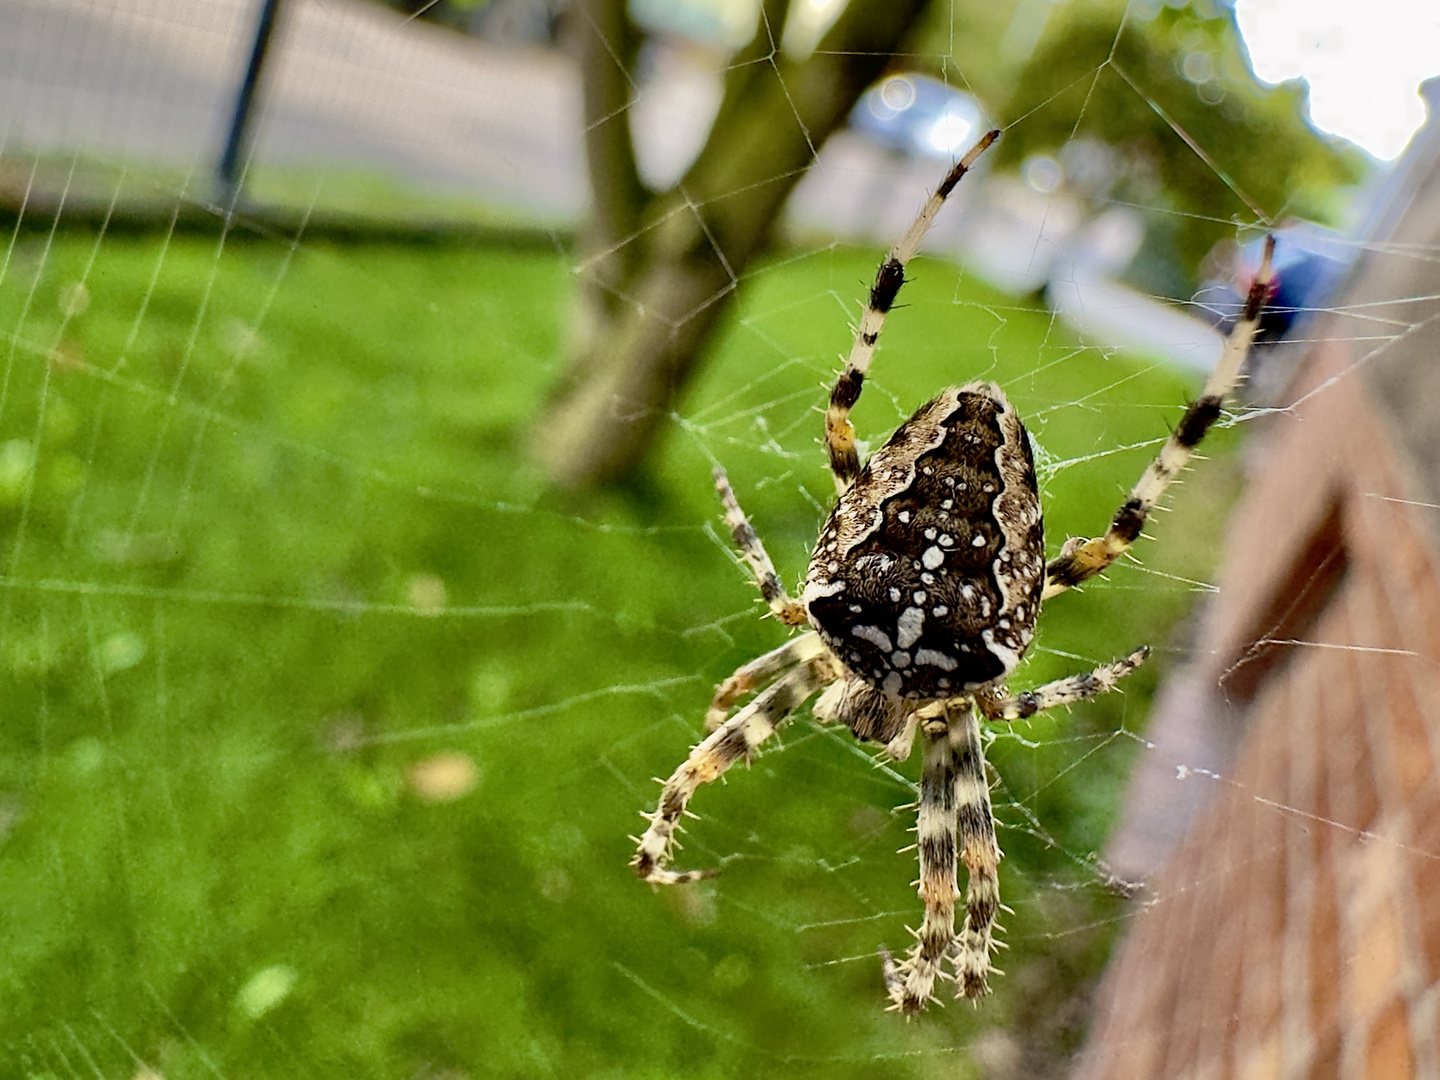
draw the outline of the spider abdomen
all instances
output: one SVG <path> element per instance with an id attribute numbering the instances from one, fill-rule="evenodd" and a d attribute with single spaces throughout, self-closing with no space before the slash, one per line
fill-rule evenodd
<path id="1" fill-rule="evenodd" d="M 933 699 L 971 691 L 1010 674 L 1032 640 L 1044 579 L 1043 529 L 1033 460 L 1024 427 L 998 387 L 987 382 L 947 389 L 918 410 L 868 462 L 834 508 L 822 530 L 808 570 L 802 597 L 811 622 L 831 651 L 859 678 L 892 698 Z"/>

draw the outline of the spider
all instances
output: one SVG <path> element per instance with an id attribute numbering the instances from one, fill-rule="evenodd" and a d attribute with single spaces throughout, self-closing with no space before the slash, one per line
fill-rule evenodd
<path id="1" fill-rule="evenodd" d="M 995 917 L 1000 906 L 997 843 L 982 745 L 980 721 L 1008 722 L 1108 692 L 1147 658 L 1147 646 L 1094 670 L 1013 695 L 1003 686 L 1030 644 L 1042 604 L 1104 571 L 1136 541 L 1152 508 L 1218 417 L 1257 329 L 1272 275 L 1272 239 L 1213 374 L 1099 538 L 1066 540 L 1057 557 L 1046 562 L 1039 492 L 1027 431 L 998 385 L 980 382 L 949 388 L 918 409 L 861 468 L 849 413 L 858 399 L 886 318 L 905 279 L 905 268 L 950 192 L 1000 132 L 990 131 L 951 169 L 901 240 L 881 263 L 844 370 L 832 388 L 825 420 L 825 442 L 839 498 L 820 532 L 798 600 L 788 594 L 720 467 L 713 474 L 728 525 L 770 611 L 785 625 L 809 630 L 738 669 L 717 687 L 707 717 L 708 734 L 667 780 L 631 865 L 647 883 L 677 884 L 714 876 L 715 870 L 675 870 L 667 867 L 678 823 L 696 789 L 754 753 L 799 706 L 823 688 L 812 712 L 820 721 L 845 723 L 861 741 L 877 741 L 893 759 L 906 759 L 918 733 L 923 745 L 916 832 L 923 920 L 913 945 L 901 961 L 879 949 L 890 1009 L 916 1016 L 935 996 L 936 979 L 954 980 L 959 998 L 978 999 L 989 992 Z M 959 861 L 967 870 L 964 920 L 955 931 Z M 751 702 L 730 713 L 743 696 L 758 691 Z"/>

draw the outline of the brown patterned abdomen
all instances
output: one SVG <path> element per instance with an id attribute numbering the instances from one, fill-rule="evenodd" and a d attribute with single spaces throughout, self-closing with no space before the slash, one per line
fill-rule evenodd
<path id="1" fill-rule="evenodd" d="M 803 598 L 811 621 L 827 645 L 856 675 L 893 698 L 923 699 L 953 696 L 1006 676 L 1017 665 L 1033 635 L 1044 571 L 1043 531 L 1033 462 L 1025 429 L 997 386 L 978 383 L 947 390 L 917 411 L 871 459 L 832 512 L 821 533 L 807 576 Z"/>

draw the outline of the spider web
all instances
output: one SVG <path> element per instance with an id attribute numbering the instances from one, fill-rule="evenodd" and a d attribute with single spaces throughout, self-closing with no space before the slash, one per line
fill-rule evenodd
<path id="1" fill-rule="evenodd" d="M 543 491 L 525 451 L 560 366 L 568 292 L 587 271 L 569 242 L 584 197 L 577 76 L 559 55 L 479 45 L 369 6 L 294 0 L 286 13 L 249 183 L 282 214 L 223 216 L 209 172 L 255 19 L 248 5 L 2 1 L 0 186 L 15 211 L 0 261 L 0 652 L 7 708 L 0 782 L 0 898 L 6 917 L 1 1045 L 29 1076 L 659 1074 L 755 1071 L 824 1075 L 1042 1072 L 1077 1048 L 1105 952 L 1133 915 L 1125 873 L 1104 858 L 1130 769 L 1155 757 L 1192 787 L 1224 771 L 1208 749 L 1172 759 L 1144 733 L 1157 678 L 1194 658 L 1193 614 L 1212 595 L 1225 507 L 1241 485 L 1234 430 L 1264 411 L 1237 409 L 1148 531 L 1151 538 L 1104 583 L 1053 602 L 1016 687 L 1091 668 L 1149 640 L 1157 655 L 1120 693 L 993 734 L 1006 931 L 994 998 L 906 1025 L 884 1012 L 876 947 L 903 948 L 919 914 L 908 834 L 917 763 L 891 764 L 802 712 L 750 769 L 697 795 L 681 863 L 724 867 L 716 882 L 652 895 L 624 870 L 639 812 L 696 736 L 714 682 L 783 638 L 734 564 L 707 475 L 722 463 L 787 582 L 799 577 L 830 496 L 817 415 L 877 260 L 945 169 L 836 136 L 796 195 L 785 252 L 742 273 L 736 310 L 699 384 L 667 423 L 660 462 L 644 490 L 582 499 Z M 1051 263 L 1074 206 L 1048 197 L 1049 160 L 960 188 L 892 318 L 855 421 L 872 447 L 941 385 L 995 378 L 1026 418 L 1037 452 L 1050 544 L 1100 530 L 1200 380 L 1176 362 L 1175 304 L 1142 290 L 1117 317 L 1091 278 Z M 717 77 L 673 49 L 634 72 L 633 124 L 648 177 L 675 176 L 716 104 Z M 1172 134 L 1236 195 L 1218 218 L 1247 227 L 1272 212 L 1230 176 L 1229 150 L 1172 123 Z M 1026 274 L 1057 282 L 1050 307 L 1018 296 Z M 1131 206 L 1119 195 L 1090 208 L 1122 232 Z M 346 233 L 355 213 L 388 223 L 378 242 Z M 1007 124 L 1037 124 L 1053 99 L 1037 93 Z M 1164 109 L 1108 62 L 1087 78 L 1124 78 L 1147 107 Z M 1004 233 L 1019 199 L 1040 228 Z M 1414 327 L 1385 325 L 1366 346 L 1372 354 Z M 1148 319 L 1151 353 L 1121 350 Z M 1083 102 L 1069 147 L 1087 148 Z M 1215 341 L 1196 333 L 1195 364 Z"/>

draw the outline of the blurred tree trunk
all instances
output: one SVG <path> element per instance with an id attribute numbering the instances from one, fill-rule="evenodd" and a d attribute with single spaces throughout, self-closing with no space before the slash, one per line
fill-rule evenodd
<path id="1" fill-rule="evenodd" d="M 731 302 L 739 280 L 752 259 L 767 248 L 784 201 L 830 134 L 842 124 L 862 91 L 878 77 L 925 7 L 926 0 L 852 0 L 809 59 L 789 60 L 778 48 L 789 0 L 764 0 L 758 35 L 727 68 L 723 100 L 705 145 L 685 175 L 670 191 L 650 192 L 639 179 L 628 122 L 639 34 L 627 18 L 624 0 L 584 0 L 578 5 L 592 209 L 582 240 L 578 310 L 571 328 L 570 363 L 534 433 L 536 453 L 556 482 L 573 488 L 620 479 L 641 463 L 694 374 L 708 339 Z"/>

